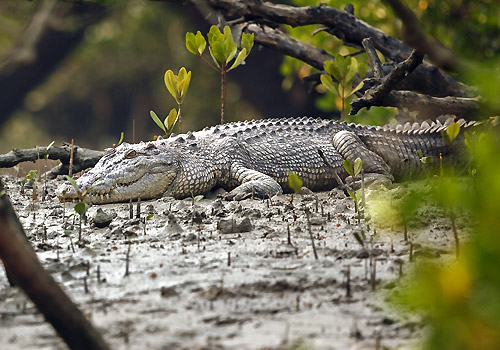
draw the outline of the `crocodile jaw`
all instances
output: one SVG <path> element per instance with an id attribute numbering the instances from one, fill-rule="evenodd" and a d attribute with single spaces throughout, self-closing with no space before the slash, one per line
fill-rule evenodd
<path id="1" fill-rule="evenodd" d="M 159 197 L 168 190 L 176 176 L 176 172 L 170 171 L 159 173 L 145 173 L 137 179 L 128 183 L 120 182 L 111 182 L 99 179 L 93 183 L 89 183 L 84 175 L 76 181 L 80 189 L 83 191 L 90 189 L 84 198 L 84 201 L 96 204 L 100 204 L 120 202 L 124 202 L 140 198 L 143 200 L 155 198 Z M 74 188 L 69 184 L 64 184 L 57 190 L 57 195 L 61 201 L 76 200 L 78 196 Z"/>
<path id="2" fill-rule="evenodd" d="M 158 150 L 154 142 L 129 145 L 125 143 L 115 149 L 110 149 L 106 155 L 101 158 L 94 168 L 82 175 L 76 182 L 84 201 L 98 204 L 119 202 L 123 202 L 140 198 L 145 200 L 155 198 L 160 196 L 171 187 L 179 171 L 179 164 L 176 159 L 175 152 L 171 149 L 163 153 Z M 70 183 L 65 183 L 58 188 L 56 193 L 61 201 L 74 200 L 80 198 Z"/>

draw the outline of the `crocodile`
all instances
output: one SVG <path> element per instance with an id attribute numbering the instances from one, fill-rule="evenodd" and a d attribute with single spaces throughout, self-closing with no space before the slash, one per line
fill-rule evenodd
<path id="1" fill-rule="evenodd" d="M 344 158 L 352 161 L 358 157 L 362 159 L 364 176 L 368 180 L 383 180 L 389 182 L 416 172 L 423 167 L 416 150 L 429 157 L 447 156 L 452 151 L 440 134 L 453 120 L 428 122 L 391 126 L 364 126 L 352 123 L 303 117 L 298 118 L 266 119 L 223 124 L 180 135 L 173 134 L 168 138 L 134 144 L 124 143 L 115 148 L 107 149 L 105 154 L 94 167 L 76 180 L 80 190 L 89 192 L 85 198 L 93 203 L 123 202 L 139 198 L 143 200 L 160 197 L 164 195 L 182 198 L 203 194 L 219 186 L 229 191 L 224 198 L 230 200 L 241 200 L 249 197 L 264 198 L 285 192 L 291 192 L 288 181 L 288 170 L 301 177 L 303 185 L 313 191 L 329 190 L 338 185 L 337 177 L 345 181 L 348 175 L 344 168 Z M 76 190 L 69 184 L 63 184 L 56 190 L 60 200 L 71 200 L 77 198 Z M 474 124 L 460 119 L 459 123 L 463 128 Z"/>

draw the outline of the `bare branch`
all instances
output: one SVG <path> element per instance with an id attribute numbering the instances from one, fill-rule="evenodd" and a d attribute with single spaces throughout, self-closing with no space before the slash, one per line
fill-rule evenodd
<path id="1" fill-rule="evenodd" d="M 328 60 L 334 60 L 334 57 L 328 54 L 324 51 L 293 38 L 277 29 L 273 29 L 267 26 L 259 26 L 255 24 L 251 24 L 246 28 L 246 32 L 255 34 L 255 41 L 262 45 L 279 51 L 284 54 L 294 57 L 320 70 L 323 70 L 323 63 Z"/>
<path id="2" fill-rule="evenodd" d="M 455 97 L 451 96 L 447 97 L 436 97 L 420 94 L 410 91 L 393 91 L 383 97 L 371 106 L 388 106 L 408 109 L 410 111 L 418 112 L 417 118 L 421 120 L 432 119 L 442 115 L 455 115 L 460 118 L 470 120 L 472 116 L 478 112 L 479 108 L 479 98 L 475 98 Z"/>
<path id="3" fill-rule="evenodd" d="M 371 38 L 365 38 L 362 42 L 363 47 L 364 47 L 369 59 L 370 65 L 372 66 L 374 77 L 378 79 L 382 78 L 384 76 L 383 67 L 374 47 L 373 42 Z"/>
<path id="4" fill-rule="evenodd" d="M 47 150 L 47 147 L 42 147 L 22 150 L 14 149 L 8 153 L 0 156 L 0 168 L 6 168 L 14 166 L 22 162 L 32 161 L 33 162 L 39 159 L 43 159 L 47 154 L 49 159 L 59 160 L 66 166 L 65 170 L 69 164 L 71 147 L 67 145 L 63 146 L 53 146 Z M 100 158 L 104 155 L 104 151 L 98 151 L 75 146 L 74 148 L 73 171 L 75 173 L 93 166 L 97 163 Z"/>
<path id="5" fill-rule="evenodd" d="M 207 0 L 207 4 L 227 18 L 244 18 L 248 23 L 257 22 L 284 24 L 299 26 L 317 24 L 327 27 L 329 33 L 338 37 L 347 45 L 355 47 L 362 48 L 362 39 L 369 37 L 373 39 L 375 47 L 386 57 L 396 62 L 401 62 L 409 56 L 412 49 L 401 41 L 391 36 L 355 17 L 348 12 L 332 8 L 323 4 L 317 6 L 297 7 L 256 0 Z M 429 63 L 425 63 L 418 67 L 414 74 L 418 79 L 418 83 L 412 90 L 429 93 L 435 96 L 465 96 L 462 86 L 453 79 Z M 163 0 L 163 1 L 194 4 L 197 0 Z"/>
<path id="6" fill-rule="evenodd" d="M 388 93 L 395 89 L 396 84 L 416 69 L 416 67 L 422 63 L 423 55 L 414 50 L 408 58 L 408 59 L 396 65 L 387 76 L 383 77 L 379 85 L 371 88 L 366 91 L 363 97 L 356 99 L 351 102 L 351 108 L 350 115 L 355 115 L 362 107 L 378 106 L 382 106 L 381 102 Z M 371 50 L 370 45 L 370 41 L 366 41 L 365 44 Z"/>

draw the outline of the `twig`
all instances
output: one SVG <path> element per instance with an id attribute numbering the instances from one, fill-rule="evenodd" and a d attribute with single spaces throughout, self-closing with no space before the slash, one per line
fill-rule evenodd
<path id="1" fill-rule="evenodd" d="M 308 229 L 311 241 L 312 246 L 315 259 L 318 260 L 318 257 L 317 252 L 315 247 L 314 238 L 312 232 L 310 221 L 310 214 L 308 210 L 306 210 L 306 214 L 308 226 Z"/>
<path id="2" fill-rule="evenodd" d="M 73 167 L 74 149 L 74 140 L 72 137 L 71 142 L 70 157 L 69 161 L 69 165 L 68 176 L 71 177 L 72 177 Z"/>

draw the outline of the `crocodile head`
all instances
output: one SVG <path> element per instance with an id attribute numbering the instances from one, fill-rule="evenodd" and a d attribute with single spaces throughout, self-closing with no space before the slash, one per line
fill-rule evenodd
<path id="1" fill-rule="evenodd" d="M 157 147 L 157 143 L 153 141 L 148 143 L 130 144 L 124 143 L 116 148 L 107 150 L 107 152 L 91 170 L 83 174 L 76 182 L 81 192 L 88 191 L 85 200 L 97 204 L 128 201 L 132 199 L 149 199 L 159 197 L 169 189 L 176 177 L 179 170 L 179 163 L 175 149 L 163 149 L 169 146 L 162 146 L 161 152 Z M 77 199 L 78 195 L 71 184 L 65 183 L 59 187 L 56 193 L 61 201 Z"/>

